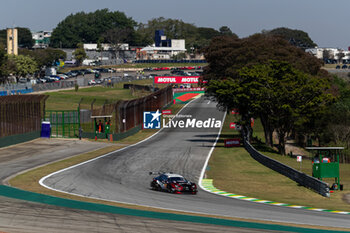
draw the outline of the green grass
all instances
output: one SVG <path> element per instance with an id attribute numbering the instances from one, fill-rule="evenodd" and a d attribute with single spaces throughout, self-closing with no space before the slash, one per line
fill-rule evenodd
<path id="1" fill-rule="evenodd" d="M 111 103 L 115 102 L 119 100 L 127 100 L 139 98 L 150 94 L 150 92 L 144 91 L 135 91 L 133 92 L 129 89 L 123 89 L 124 84 L 151 85 L 153 85 L 153 79 L 143 79 L 141 80 L 136 80 L 128 82 L 122 82 L 115 84 L 113 88 L 106 87 L 102 86 L 96 86 L 84 88 L 80 88 L 76 93 L 75 89 L 52 92 L 47 92 L 43 94 L 50 96 L 49 97 L 46 102 L 46 110 L 76 110 L 78 106 L 79 101 L 83 98 L 81 105 L 81 109 L 90 109 L 93 101 L 95 98 L 94 106 L 102 106 L 107 100 L 107 103 Z M 166 87 L 166 84 L 156 84 L 155 87 L 162 88 Z"/>
<path id="2" fill-rule="evenodd" d="M 128 100 L 138 98 L 149 94 L 149 92 L 139 91 L 132 92 L 128 89 L 123 89 L 124 81 L 123 83 L 119 83 L 112 88 L 105 87 L 101 86 L 97 86 L 86 88 L 81 88 L 76 92 L 73 90 L 68 90 L 53 92 L 48 92 L 44 94 L 49 96 L 46 102 L 46 110 L 73 110 L 77 109 L 79 101 L 83 98 L 83 102 L 81 104 L 81 108 L 85 108 L 90 109 L 92 101 L 96 99 L 94 106 L 102 106 L 107 100 L 109 104 L 110 103 L 115 102 L 119 100 Z M 149 85 L 152 80 L 137 80 L 129 83 L 133 83 L 141 85 Z"/>
<path id="3" fill-rule="evenodd" d="M 232 116 L 228 115 L 225 121 L 221 136 L 209 162 L 209 169 L 206 177 L 214 180 L 214 186 L 224 191 L 251 197 L 267 200 L 291 204 L 335 210 L 350 211 L 350 205 L 343 200 L 343 194 L 350 192 L 350 164 L 341 164 L 341 181 L 344 185 L 344 191 L 337 191 L 331 194 L 331 198 L 326 198 L 304 187 L 300 186 L 296 183 L 288 178 L 262 165 L 253 159 L 243 147 L 233 148 L 224 148 L 223 139 L 230 137 L 239 137 L 238 133 L 229 128 L 229 122 L 233 121 Z M 265 149 L 262 153 L 283 163 L 299 170 L 300 164 L 296 162 L 296 159 L 286 156 L 282 156 L 271 150 Z M 311 175 L 311 161 L 304 160 L 302 166 L 302 171 Z M 259 125 L 259 121 L 255 121 L 255 127 L 262 129 Z"/>

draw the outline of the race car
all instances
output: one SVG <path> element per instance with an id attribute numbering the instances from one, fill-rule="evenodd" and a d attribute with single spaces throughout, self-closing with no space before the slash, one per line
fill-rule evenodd
<path id="1" fill-rule="evenodd" d="M 159 176 L 153 178 L 150 185 L 153 190 L 163 191 L 167 191 L 171 193 L 187 193 L 196 194 L 198 190 L 196 184 L 187 180 L 182 176 L 178 174 L 168 173 L 159 173 L 158 172 Z M 151 172 L 150 172 L 150 174 L 155 174 Z"/>

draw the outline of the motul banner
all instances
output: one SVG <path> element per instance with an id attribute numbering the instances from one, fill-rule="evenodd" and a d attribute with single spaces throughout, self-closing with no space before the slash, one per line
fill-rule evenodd
<path id="1" fill-rule="evenodd" d="M 174 83 L 179 84 L 190 83 L 188 84 L 194 83 L 198 83 L 198 80 L 200 76 L 155 76 L 154 81 L 154 83 L 159 84 L 167 84 Z"/>
<path id="2" fill-rule="evenodd" d="M 171 109 L 167 109 L 169 110 L 162 110 L 162 114 L 164 115 L 168 115 L 172 114 L 172 113 Z"/>

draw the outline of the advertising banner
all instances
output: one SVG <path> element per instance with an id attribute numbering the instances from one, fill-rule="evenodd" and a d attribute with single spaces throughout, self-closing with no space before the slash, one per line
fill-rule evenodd
<path id="1" fill-rule="evenodd" d="M 193 84 L 198 83 L 198 80 L 200 76 L 155 76 L 154 79 L 154 83 L 159 84 L 169 84 L 173 83 L 178 84 Z"/>
<path id="2" fill-rule="evenodd" d="M 162 110 L 162 114 L 164 115 L 168 115 L 173 113 L 172 112 L 171 109 L 167 109 L 169 110 Z"/>

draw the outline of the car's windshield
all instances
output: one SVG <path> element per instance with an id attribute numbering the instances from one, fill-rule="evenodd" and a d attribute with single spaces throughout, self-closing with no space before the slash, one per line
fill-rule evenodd
<path id="1" fill-rule="evenodd" d="M 177 182 L 187 182 L 186 179 L 185 179 L 182 177 L 171 177 L 168 179 L 172 182 L 176 181 Z"/>

